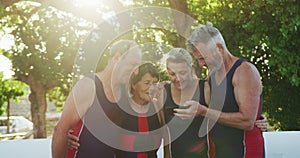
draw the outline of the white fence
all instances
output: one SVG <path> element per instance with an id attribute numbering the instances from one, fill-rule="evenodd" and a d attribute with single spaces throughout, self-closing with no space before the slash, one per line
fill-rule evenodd
<path id="1" fill-rule="evenodd" d="M 14 140 L 0 141 L 0 157 L 3 158 L 51 158 L 51 139 L 29 139 L 27 140 Z M 266 132 L 264 133 L 266 152 L 266 158 L 300 158 L 300 131 L 288 131 L 286 132 Z M 159 157 L 162 157 L 162 152 L 160 149 L 159 153 Z"/>

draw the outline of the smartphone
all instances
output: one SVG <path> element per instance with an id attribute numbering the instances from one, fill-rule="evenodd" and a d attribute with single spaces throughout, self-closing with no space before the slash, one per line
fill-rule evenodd
<path id="1" fill-rule="evenodd" d="M 182 109 L 187 109 L 191 106 L 180 106 L 177 108 Z"/>
<path id="2" fill-rule="evenodd" d="M 179 106 L 175 107 L 177 106 L 173 106 L 171 107 L 166 107 L 165 110 L 166 114 L 170 116 L 173 115 L 175 114 L 173 113 L 177 113 L 173 110 L 176 109 L 186 109 L 190 107 L 191 106 Z"/>
<path id="3" fill-rule="evenodd" d="M 166 115 L 170 116 L 174 115 L 175 111 L 173 110 L 177 108 L 178 107 L 166 107 L 165 110 Z"/>

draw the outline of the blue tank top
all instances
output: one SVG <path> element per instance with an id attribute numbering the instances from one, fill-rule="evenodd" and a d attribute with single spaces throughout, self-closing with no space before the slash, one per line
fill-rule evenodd
<path id="1" fill-rule="evenodd" d="M 127 101 L 123 101 L 126 111 L 123 111 L 122 108 L 120 127 L 127 130 L 135 133 L 135 134 L 123 132 L 124 133 L 120 133 L 120 141 L 122 145 L 122 149 L 123 148 L 127 150 L 117 150 L 116 157 L 119 158 L 137 158 L 142 157 L 153 158 L 157 158 L 157 152 L 160 146 L 162 138 L 162 132 L 159 130 L 161 126 L 153 104 L 150 105 L 148 112 L 144 114 L 135 112 L 131 107 Z M 134 152 L 136 151 L 142 151 L 140 152 Z"/>
<path id="2" fill-rule="evenodd" d="M 211 136 L 212 140 L 215 145 L 215 158 L 240 158 L 244 157 L 245 153 L 245 143 L 244 145 L 245 135 L 244 130 L 239 129 L 220 124 L 221 123 L 216 123 L 213 127 L 211 131 Z M 219 110 L 223 112 L 239 112 L 239 107 L 236 101 L 234 93 L 234 88 L 232 84 L 232 79 L 236 69 L 240 66 L 242 62 L 247 61 L 244 59 L 238 59 L 227 74 L 225 79 L 219 84 L 216 83 L 215 76 L 216 75 L 212 74 L 210 79 L 211 97 L 211 108 Z M 224 107 L 220 107 L 221 104 Z"/>
<path id="3" fill-rule="evenodd" d="M 173 114 L 173 109 L 179 107 L 174 101 L 172 97 L 171 90 L 171 85 L 167 84 L 165 87 L 166 91 L 166 98 L 164 106 L 165 119 L 169 129 L 172 142 L 171 141 L 171 146 L 172 158 L 207 158 L 207 148 L 205 137 L 198 137 L 198 133 L 204 117 L 196 117 L 192 120 L 183 120 Z M 193 96 L 192 100 L 199 101 L 202 105 L 206 105 L 204 95 L 204 80 L 199 80 L 198 86 Z"/>
<path id="4" fill-rule="evenodd" d="M 102 83 L 98 77 L 94 75 L 88 77 L 95 81 L 96 89 L 96 96 L 91 107 L 88 110 L 83 118 L 83 127 L 80 133 L 79 140 L 80 146 L 76 154 L 76 157 L 81 158 L 87 158 L 85 157 L 92 158 L 114 158 L 115 154 L 115 149 L 100 140 L 104 139 L 114 138 L 118 135 L 111 129 L 111 122 L 107 121 L 109 120 L 104 118 L 107 116 L 112 122 L 116 123 L 120 121 L 115 117 L 119 115 L 118 107 L 117 103 L 113 103 L 108 100 L 103 89 Z M 116 143 L 115 141 L 111 143 Z"/>

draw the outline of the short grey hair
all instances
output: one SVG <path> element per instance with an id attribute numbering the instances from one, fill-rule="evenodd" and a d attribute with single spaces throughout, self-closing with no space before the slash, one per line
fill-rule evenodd
<path id="1" fill-rule="evenodd" d="M 220 43 L 224 45 L 224 47 L 226 47 L 225 42 L 222 35 L 218 29 L 214 27 L 213 26 L 211 22 L 207 22 L 207 24 L 205 25 L 200 24 L 198 28 L 192 32 L 192 34 L 187 41 L 186 46 L 188 51 L 191 52 L 195 51 L 196 48 L 195 48 L 198 43 L 202 43 L 208 46 L 214 42 L 215 43 Z"/>
<path id="2" fill-rule="evenodd" d="M 187 63 L 188 65 L 188 66 L 192 67 L 193 63 L 192 57 L 191 56 L 185 49 L 181 48 L 173 48 L 168 52 L 166 60 L 166 65 L 169 62 L 183 63 Z"/>

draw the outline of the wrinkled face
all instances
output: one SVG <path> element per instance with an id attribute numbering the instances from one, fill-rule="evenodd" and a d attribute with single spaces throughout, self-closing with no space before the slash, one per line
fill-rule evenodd
<path id="1" fill-rule="evenodd" d="M 136 83 L 137 84 L 132 85 L 132 87 L 133 93 L 132 91 L 133 99 L 138 103 L 142 103 L 146 104 L 150 102 L 151 100 L 150 93 L 151 89 L 154 85 L 154 84 L 158 82 L 158 78 L 153 77 L 153 76 L 148 73 L 146 73 L 141 79 L 141 80 Z"/>
<path id="2" fill-rule="evenodd" d="M 131 73 L 133 72 L 135 68 L 139 66 L 142 61 L 142 53 L 139 47 L 137 46 L 130 49 L 129 48 L 129 52 L 125 53 L 125 55 L 121 57 L 120 61 L 117 64 L 116 69 L 115 67 L 115 71 L 117 78 L 117 80 L 121 80 L 122 83 L 128 83 L 129 78 Z"/>
<path id="3" fill-rule="evenodd" d="M 198 43 L 196 46 L 196 50 L 192 53 L 194 58 L 195 58 L 200 67 L 205 66 L 209 67 L 208 68 L 211 72 L 216 71 L 220 69 L 223 63 L 222 58 L 220 54 L 217 50 L 215 46 L 215 48 L 213 47 L 210 48 L 206 46 L 206 45 L 202 43 Z"/>
<path id="4" fill-rule="evenodd" d="M 192 68 L 186 63 L 182 63 L 168 62 L 167 65 L 167 69 L 169 78 L 171 82 L 175 88 L 181 90 L 186 88 L 193 79 L 193 77 Z"/>

